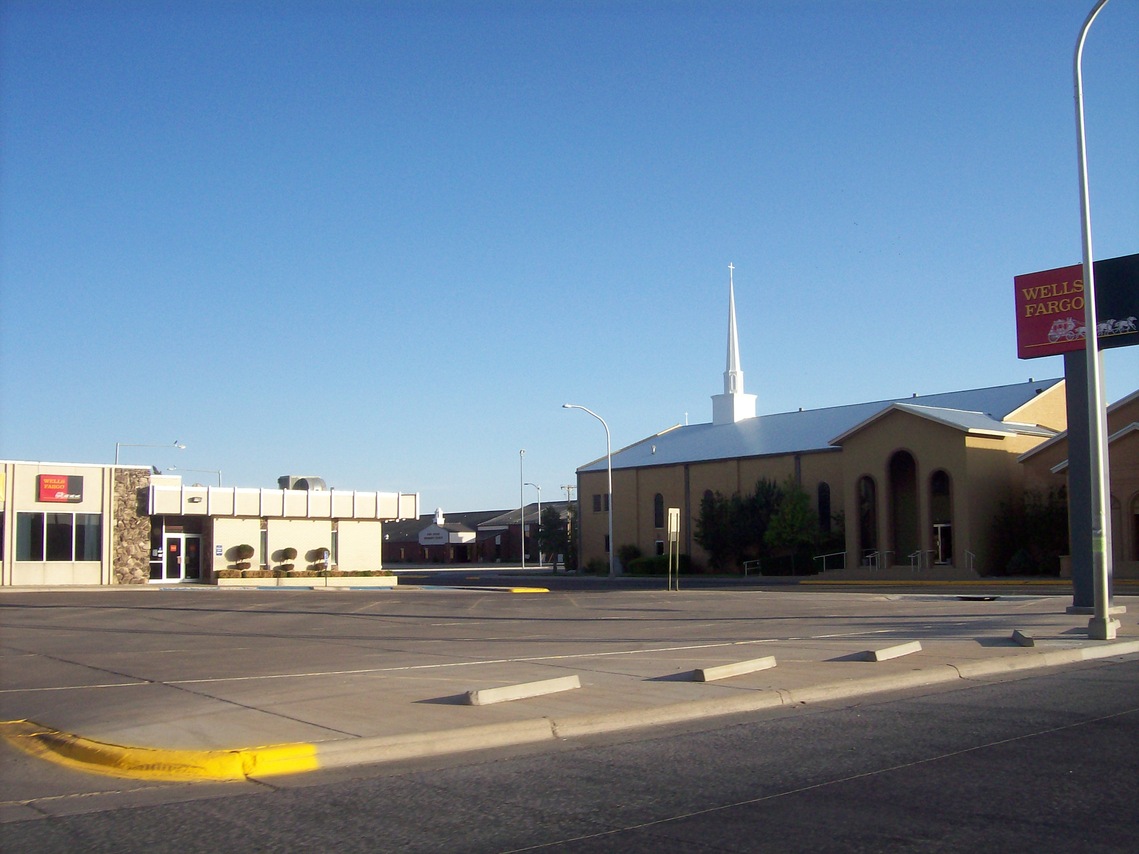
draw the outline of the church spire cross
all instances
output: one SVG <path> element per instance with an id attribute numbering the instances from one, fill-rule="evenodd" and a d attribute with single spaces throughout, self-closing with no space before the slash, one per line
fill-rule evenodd
<path id="1" fill-rule="evenodd" d="M 756 403 L 756 395 L 744 394 L 744 378 L 740 359 L 734 293 L 734 264 L 729 262 L 729 306 L 727 356 L 724 374 L 724 389 L 723 394 L 713 396 L 713 424 L 734 423 L 747 418 L 755 417 Z"/>

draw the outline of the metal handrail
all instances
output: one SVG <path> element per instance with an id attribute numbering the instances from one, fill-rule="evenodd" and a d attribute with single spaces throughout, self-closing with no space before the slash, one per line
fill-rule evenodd
<path id="1" fill-rule="evenodd" d="M 842 556 L 842 564 L 839 569 L 846 569 L 846 552 L 842 551 L 836 552 L 813 556 L 813 560 L 822 560 L 822 567 L 821 572 L 827 572 L 827 567 L 826 562 L 829 557 Z"/>

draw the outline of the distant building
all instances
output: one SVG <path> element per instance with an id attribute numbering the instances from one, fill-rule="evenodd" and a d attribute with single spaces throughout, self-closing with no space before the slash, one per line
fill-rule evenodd
<path id="1" fill-rule="evenodd" d="M 509 510 L 478 511 L 446 514 L 440 509 L 412 520 L 404 520 L 385 527 L 383 550 L 386 565 L 410 564 L 433 565 L 492 564 L 498 563 L 518 565 L 522 562 L 522 529 L 523 507 Z M 555 556 L 539 556 L 536 534 L 539 517 L 539 507 L 536 501 L 524 507 L 526 562 L 536 565 L 543 560 L 550 562 Z M 541 503 L 541 515 L 546 515 L 548 508 L 554 508 L 563 520 L 568 514 L 568 503 L 563 501 Z"/>
<path id="2" fill-rule="evenodd" d="M 820 525 L 826 531 L 840 513 L 845 525 L 845 551 L 829 557 L 827 566 L 892 568 L 953 571 L 964 577 L 993 570 L 992 520 L 1002 500 L 1021 494 L 1029 474 L 1024 463 L 1035 449 L 1059 440 L 1067 425 L 1063 379 L 1059 379 L 757 416 L 755 396 L 744 393 L 735 315 L 734 285 L 730 282 L 728 346 L 723 392 L 713 396 L 713 422 L 672 427 L 612 453 L 614 544 L 609 544 L 605 457 L 578 468 L 580 561 L 607 560 L 609 549 L 631 543 L 646 554 L 663 553 L 666 536 L 666 507 L 680 509 L 680 550 L 702 565 L 708 558 L 693 537 L 705 495 L 751 494 L 761 477 L 780 483 L 791 476 L 809 495 Z M 1134 469 L 1136 436 L 1127 427 L 1118 427 L 1111 454 L 1113 484 L 1129 491 L 1116 497 L 1127 511 L 1119 524 L 1134 531 L 1139 489 L 1115 472 Z M 1116 538 L 1116 546 L 1134 550 L 1134 533 Z"/>

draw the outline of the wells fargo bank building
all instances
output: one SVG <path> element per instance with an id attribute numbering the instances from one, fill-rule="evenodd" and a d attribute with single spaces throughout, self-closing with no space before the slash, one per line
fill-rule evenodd
<path id="1" fill-rule="evenodd" d="M 239 566 L 251 568 L 259 583 L 280 586 L 306 582 L 307 570 L 318 570 L 327 585 L 330 574 L 372 573 L 382 569 L 382 523 L 418 515 L 419 494 L 335 490 L 301 487 L 270 489 L 186 485 L 179 477 L 155 474 L 149 467 L 0 460 L 0 586 L 115 585 L 158 583 L 218 583 L 222 575 L 244 575 Z"/>

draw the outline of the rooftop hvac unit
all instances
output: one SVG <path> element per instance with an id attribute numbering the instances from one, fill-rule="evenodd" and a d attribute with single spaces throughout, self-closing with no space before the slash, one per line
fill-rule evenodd
<path id="1" fill-rule="evenodd" d="M 328 488 L 323 478 L 312 476 L 301 476 L 288 475 L 279 477 L 278 482 L 279 488 L 289 490 L 322 491 L 326 491 Z"/>

